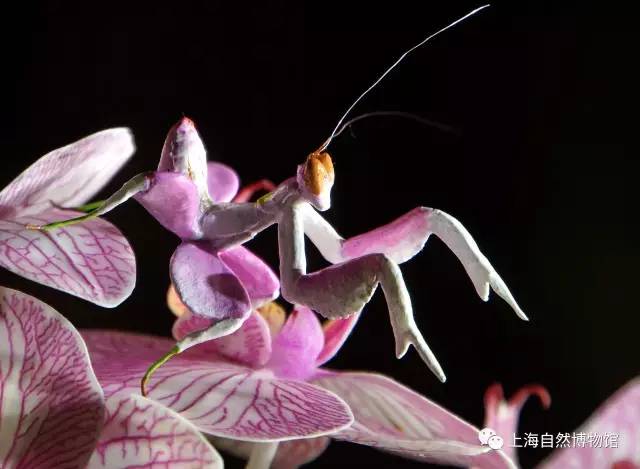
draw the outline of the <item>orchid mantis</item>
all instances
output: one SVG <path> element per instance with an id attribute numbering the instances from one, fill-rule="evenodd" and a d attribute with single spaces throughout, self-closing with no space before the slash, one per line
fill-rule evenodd
<path id="1" fill-rule="evenodd" d="M 151 367 L 149 374 L 170 357 L 195 344 L 229 334 L 238 329 L 253 309 L 277 294 L 276 280 L 265 271 L 265 267 L 242 256 L 229 260 L 228 255 L 271 225 L 278 225 L 281 293 L 288 302 L 306 306 L 331 319 L 349 316 L 360 312 L 380 284 L 385 295 L 395 339 L 396 357 L 401 358 L 411 345 L 440 380 L 445 381 L 445 374 L 415 323 L 411 302 L 399 265 L 419 253 L 432 233 L 444 241 L 462 263 L 481 298 L 486 301 L 491 288 L 508 303 L 522 319 L 527 319 L 504 283 L 461 223 L 449 215 L 437 209 L 418 207 L 391 223 L 350 239 L 343 239 L 319 213 L 331 207 L 330 195 L 335 176 L 331 157 L 326 149 L 346 116 L 359 100 L 409 53 L 435 36 L 483 8 L 481 7 L 432 35 L 408 51 L 350 106 L 326 142 L 297 167 L 297 173 L 255 203 L 222 203 L 212 195 L 217 190 L 225 191 L 225 184 L 212 185 L 204 146 L 192 121 L 185 117 L 171 129 L 164 145 L 158 171 L 137 175 L 96 209 L 81 217 L 36 227 L 48 230 L 81 222 L 107 213 L 130 198 L 135 198 L 166 228 L 183 239 L 170 261 L 171 279 L 181 300 L 192 313 L 182 326 L 183 337 L 172 351 Z M 313 272 L 306 272 L 305 234 L 332 266 Z M 264 282 L 272 286 L 263 295 L 256 293 Z M 248 282 L 241 277 L 255 267 L 253 278 Z"/>
<path id="2" fill-rule="evenodd" d="M 171 261 L 171 277 L 180 298 L 195 316 L 210 317 L 216 313 L 219 320 L 204 330 L 193 331 L 180 341 L 175 352 L 179 352 L 197 343 L 228 334 L 238 329 L 251 311 L 251 302 L 244 287 L 222 258 L 225 253 L 250 240 L 271 225 L 278 224 L 281 292 L 286 301 L 306 306 L 331 319 L 349 316 L 360 312 L 380 284 L 386 298 L 395 339 L 397 356 L 402 358 L 411 344 L 434 373 L 444 382 L 445 375 L 415 323 L 410 298 L 399 265 L 420 252 L 432 232 L 444 241 L 462 263 L 481 298 L 487 300 L 491 288 L 506 301 L 522 319 L 526 318 L 504 283 L 461 223 L 442 211 L 420 206 L 391 223 L 350 239 L 343 239 L 318 212 L 330 209 L 330 194 L 334 181 L 334 172 L 330 155 L 326 152 L 312 152 L 297 169 L 297 174 L 254 203 L 214 203 L 210 196 L 205 148 L 192 121 L 184 117 L 170 130 L 162 154 L 158 171 L 135 176 L 98 208 L 84 216 L 38 227 L 47 230 L 81 222 L 106 213 L 132 197 L 139 201 L 160 223 L 183 239 Z M 332 266 L 315 272 L 306 272 L 305 234 Z"/>

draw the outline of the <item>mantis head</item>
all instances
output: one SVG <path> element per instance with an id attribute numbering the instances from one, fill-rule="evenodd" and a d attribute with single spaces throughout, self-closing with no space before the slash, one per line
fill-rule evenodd
<path id="1" fill-rule="evenodd" d="M 319 211 L 324 211 L 330 208 L 330 194 L 335 178 L 332 160 L 329 153 L 317 150 L 309 155 L 304 164 L 298 166 L 297 175 L 297 181 L 301 195 Z"/>
<path id="2" fill-rule="evenodd" d="M 158 171 L 165 171 L 181 173 L 190 178 L 202 193 L 208 193 L 207 184 L 207 158 L 205 148 L 192 120 L 186 117 L 184 117 L 169 130 L 163 147 L 160 162 L 158 167 Z"/>

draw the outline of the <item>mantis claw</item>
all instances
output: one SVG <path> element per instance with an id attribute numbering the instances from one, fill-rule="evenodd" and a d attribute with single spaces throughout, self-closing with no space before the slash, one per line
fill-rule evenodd
<path id="1" fill-rule="evenodd" d="M 516 302 L 502 278 L 493 271 L 489 276 L 489 284 L 495 293 L 503 299 L 514 311 L 519 318 L 525 321 L 529 321 L 529 319 Z"/>
<path id="2" fill-rule="evenodd" d="M 410 331 L 405 339 L 406 343 L 405 352 L 409 344 L 413 345 L 416 351 L 422 360 L 441 382 L 445 382 L 447 378 L 441 366 L 430 348 L 418 330 L 414 331 Z"/>
<path id="3" fill-rule="evenodd" d="M 406 318 L 398 323 L 392 319 L 396 348 L 396 356 L 399 360 L 405 355 L 408 350 L 409 346 L 413 346 L 416 351 L 422 360 L 441 382 L 446 382 L 446 376 L 440 364 L 415 323 L 412 319 Z"/>

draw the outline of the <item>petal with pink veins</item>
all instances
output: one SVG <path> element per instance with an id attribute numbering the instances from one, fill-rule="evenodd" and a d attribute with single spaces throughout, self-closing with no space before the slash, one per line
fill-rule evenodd
<path id="1" fill-rule="evenodd" d="M 501 451 L 494 451 L 487 447 L 481 446 L 478 440 L 478 429 L 441 407 L 391 379 L 380 375 L 364 373 L 327 373 L 313 382 L 335 393 L 347 402 L 354 414 L 354 425 L 330 437 L 370 446 L 396 454 L 400 456 L 421 461 L 442 464 L 498 468 L 516 468 L 515 464 Z"/>
<path id="2" fill-rule="evenodd" d="M 0 219 L 9 219 L 19 216 L 36 214 L 50 208 L 53 202 L 59 206 L 73 207 L 84 204 L 109 182 L 114 175 L 132 155 L 135 149 L 131 132 L 125 128 L 113 128 L 93 134 L 71 144 L 46 154 L 29 167 L 0 192 Z"/>
<path id="3" fill-rule="evenodd" d="M 222 262 L 217 253 L 205 242 L 183 242 L 175 251 L 170 262 L 171 279 L 181 300 L 194 316 L 202 316 L 218 320 L 243 317 L 248 315 L 251 310 L 251 303 L 247 291 L 233 271 Z"/>
<path id="4" fill-rule="evenodd" d="M 55 209 L 50 209 L 37 215 L 24 216 L 14 221 L 0 221 L 0 265 L 17 274 L 29 279 L 71 294 L 105 307 L 115 307 L 130 295 L 135 285 L 136 277 L 135 258 L 131 247 L 126 239 L 118 229 L 107 221 L 98 218 L 89 220 L 84 223 L 61 228 L 51 231 L 25 230 L 25 224 L 44 224 L 73 216 L 78 212 Z"/>
<path id="5" fill-rule="evenodd" d="M 499 383 L 495 383 L 487 389 L 484 399 L 485 407 L 485 422 L 484 426 L 494 430 L 498 436 L 502 437 L 505 442 L 513 440 L 513 435 L 517 434 L 519 417 L 523 406 L 530 396 L 537 396 L 545 409 L 549 408 L 551 404 L 551 398 L 548 392 L 543 386 L 534 384 L 526 386 L 517 391 L 507 402 L 504 398 L 504 393 L 502 387 Z M 504 446 L 503 451 L 510 457 L 517 462 L 516 448 L 509 444 Z"/>
<path id="6" fill-rule="evenodd" d="M 207 178 L 209 194 L 211 198 L 215 203 L 226 202 L 230 202 L 238 191 L 239 185 L 239 179 L 236 172 L 228 166 L 219 162 L 209 161 L 207 164 Z"/>
<path id="7" fill-rule="evenodd" d="M 235 274 L 240 281 L 247 292 L 251 301 L 251 307 L 254 309 L 259 307 L 268 302 L 273 300 L 279 296 L 279 280 L 277 276 L 270 267 L 265 264 L 261 259 L 246 248 L 242 246 L 237 246 L 227 250 L 223 251 L 219 253 L 220 260 Z"/>
<path id="8" fill-rule="evenodd" d="M 345 318 L 336 319 L 327 321 L 323 326 L 324 338 L 324 346 L 316 361 L 316 366 L 320 366 L 332 359 L 340 349 L 353 329 L 361 313 L 359 312 Z"/>
<path id="9" fill-rule="evenodd" d="M 268 369 L 256 370 L 213 357 L 209 349 L 201 344 L 184 351 L 167 362 L 157 370 L 147 387 L 149 397 L 175 410 L 204 432 L 217 436 L 254 441 L 275 441 L 297 438 L 320 436 L 344 429 L 352 423 L 352 415 L 348 406 L 336 395 L 315 385 L 293 380 L 279 379 Z M 150 364 L 174 346 L 172 340 L 132 334 L 101 331 L 83 331 L 87 343 L 96 374 L 107 396 L 119 391 L 138 392 L 141 378 Z"/>
<path id="10" fill-rule="evenodd" d="M 594 467 L 629 468 L 640 467 L 640 378 L 636 378 L 621 388 L 602 404 L 596 411 L 575 433 L 583 433 L 587 435 L 599 435 L 602 440 L 600 444 L 588 443 L 583 447 L 574 447 L 558 449 L 538 467 L 542 469 L 555 469 L 590 468 Z M 609 437 L 608 445 L 604 442 L 605 435 Z"/>
<path id="11" fill-rule="evenodd" d="M 103 393 L 92 370 L 86 348 L 79 334 L 67 320 L 49 306 L 32 297 L 8 288 L 0 288 L 0 467 L 12 467 L 40 469 L 57 468 L 84 468 L 90 457 L 102 427 L 104 415 L 104 402 Z"/>
<path id="12" fill-rule="evenodd" d="M 304 380 L 315 373 L 316 368 L 316 360 L 324 344 L 323 332 L 318 319 L 313 311 L 303 306 L 297 305 L 278 334 L 273 340 L 271 359 L 267 366 L 279 377 Z"/>
<path id="13" fill-rule="evenodd" d="M 127 393 L 115 393 L 107 399 L 105 425 L 89 465 L 90 469 L 110 468 L 129 469 L 148 467 L 162 467 L 166 469 L 223 469 L 223 461 L 218 453 L 190 422 L 165 406 L 144 397 Z"/>

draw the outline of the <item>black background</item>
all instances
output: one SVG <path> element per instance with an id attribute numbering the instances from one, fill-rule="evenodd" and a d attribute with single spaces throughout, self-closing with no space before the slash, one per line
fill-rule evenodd
<path id="1" fill-rule="evenodd" d="M 547 412 L 534 402 L 525 408 L 519 432 L 572 432 L 608 395 L 638 373 L 637 226 L 631 144 L 635 139 L 633 59 L 636 54 L 633 30 L 617 23 L 627 13 L 581 3 L 500 2 L 414 53 L 359 105 L 353 115 L 376 110 L 405 110 L 454 127 L 456 132 L 445 132 L 402 119 L 376 118 L 357 123 L 331 146 L 336 168 L 332 209 L 325 215 L 343 235 L 354 235 L 386 222 L 420 204 L 440 208 L 462 220 L 533 321 L 522 323 L 499 298 L 482 304 L 456 258 L 434 237 L 421 254 L 401 268 L 413 297 L 417 321 L 445 369 L 449 382 L 441 385 L 412 351 L 400 362 L 394 358 L 393 340 L 382 295 L 378 292 L 333 367 L 372 370 L 392 376 L 479 426 L 483 420 L 483 390 L 495 380 L 504 383 L 508 395 L 529 382 L 546 384 L 555 402 Z M 125 125 L 134 129 L 138 152 L 102 195 L 107 195 L 135 173 L 155 168 L 166 131 L 184 113 L 194 119 L 212 158 L 233 165 L 246 183 L 266 176 L 277 182 L 293 175 L 296 165 L 325 139 L 348 104 L 407 48 L 477 5 L 465 2 L 306 3 L 292 2 L 239 2 L 111 3 L 36 2 L 5 14 L 3 73 L 5 77 L 1 184 L 7 183 L 40 155 L 102 128 Z M 107 310 L 1 271 L 0 283 L 35 295 L 57 308 L 79 327 L 109 327 L 167 335 L 173 320 L 164 302 L 168 278 L 168 260 L 178 241 L 132 201 L 107 216 L 129 237 L 138 258 L 138 284 L 132 296 L 116 310 Z M 349 465 L 413 467 L 418 465 L 357 445 L 336 442 L 311 468 Z M 250 245 L 277 268 L 276 233 L 271 228 Z M 548 450 L 534 449 L 518 453 L 525 468 L 542 459 Z M 323 265 L 310 247 L 313 267 Z M 228 467 L 240 467 L 239 461 L 228 458 Z"/>

